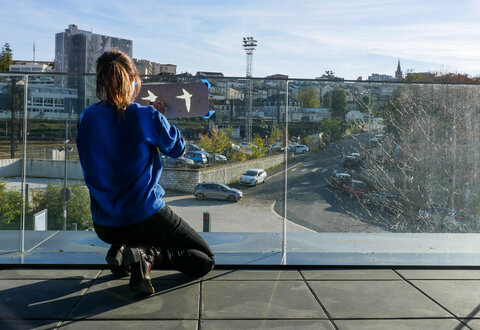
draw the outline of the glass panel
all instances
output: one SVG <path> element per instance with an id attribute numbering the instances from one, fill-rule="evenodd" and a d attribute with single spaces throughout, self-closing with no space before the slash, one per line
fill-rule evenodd
<path id="1" fill-rule="evenodd" d="M 281 243 L 283 199 L 284 180 L 282 175 L 284 165 L 283 146 L 284 118 L 279 116 L 284 112 L 279 99 L 285 95 L 285 82 L 278 81 L 250 80 L 243 78 L 206 77 L 210 86 L 208 90 L 209 106 L 215 113 L 207 119 L 196 118 L 190 119 L 171 119 L 170 122 L 178 127 L 189 143 L 186 159 L 190 164 L 179 163 L 167 157 L 163 158 L 165 168 L 162 174 L 161 182 L 167 191 L 165 197 L 166 202 L 198 231 L 203 231 L 205 223 L 202 219 L 208 214 L 210 227 L 209 231 L 215 233 L 230 233 L 224 239 L 230 242 L 217 246 L 217 252 L 249 252 L 254 253 L 277 252 L 277 265 L 281 259 Z M 202 83 L 199 77 L 169 77 L 163 79 L 165 83 Z M 151 83 L 157 83 L 163 78 L 156 76 L 144 77 L 143 85 L 145 89 Z M 218 191 L 207 183 L 225 184 L 230 191 Z M 259 234 L 266 234 L 260 245 L 257 239 Z M 241 193 L 242 199 L 235 202 L 239 198 L 235 189 Z M 202 160 L 201 153 L 205 153 L 206 157 Z"/>
<path id="2" fill-rule="evenodd" d="M 442 235 L 416 236 L 409 233 L 475 233 L 479 231 L 477 177 L 479 86 L 469 85 L 379 83 L 336 81 L 290 81 L 290 90 L 302 104 L 300 112 L 290 111 L 289 130 L 290 150 L 293 155 L 288 172 L 288 220 L 322 234 L 308 235 L 289 235 L 289 249 L 330 254 L 319 263 L 346 263 L 332 259 L 333 253 L 349 253 L 347 264 L 374 264 L 378 257 L 361 258 L 357 253 L 378 253 L 395 252 L 398 256 L 388 262 L 400 264 L 425 264 L 424 254 L 432 253 L 427 247 L 446 253 L 456 253 L 460 250 L 474 252 L 473 247 L 462 244 L 445 245 Z M 431 255 L 428 262 L 448 263 L 447 258 L 441 261 Z M 396 259 L 402 252 L 404 258 L 410 253 L 409 261 Z M 467 238 L 447 236 L 458 243 Z M 304 104 L 315 104 L 312 110 Z M 319 119 L 323 113 L 327 117 Z M 308 149 L 297 144 L 305 144 Z"/>
<path id="3" fill-rule="evenodd" d="M 21 160 L 22 154 L 23 118 L 24 107 L 25 79 L 24 75 L 6 74 L 0 74 L 0 183 L 0 230 L 1 234 L 0 253 L 19 251 L 21 246 L 22 210 L 21 178 L 22 172 L 22 164 Z"/>

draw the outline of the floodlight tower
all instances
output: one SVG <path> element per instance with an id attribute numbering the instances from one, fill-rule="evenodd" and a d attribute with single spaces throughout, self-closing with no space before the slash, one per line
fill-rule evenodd
<path id="1" fill-rule="evenodd" d="M 257 45 L 257 41 L 252 37 L 243 37 L 243 46 L 246 52 L 246 77 L 248 78 L 252 77 L 252 72 L 253 52 Z M 252 108 L 253 98 L 252 94 L 253 88 L 253 81 L 249 79 L 249 90 L 247 96 L 246 104 L 248 104 L 247 127 L 247 131 L 248 141 L 251 142 L 252 138 Z"/>
<path id="2" fill-rule="evenodd" d="M 255 49 L 257 45 L 257 41 L 252 37 L 243 37 L 243 46 L 246 52 L 246 76 L 251 78 L 252 74 L 252 70 L 253 52 Z"/>

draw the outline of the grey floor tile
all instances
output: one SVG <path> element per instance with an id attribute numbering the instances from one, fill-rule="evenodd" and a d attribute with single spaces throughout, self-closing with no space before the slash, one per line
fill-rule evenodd
<path id="1" fill-rule="evenodd" d="M 100 330 L 111 329 L 131 329 L 154 330 L 158 329 L 167 330 L 197 330 L 197 320 L 143 320 L 139 321 L 131 320 L 126 321 L 114 320 L 82 320 L 80 321 L 68 321 L 63 324 L 61 329 L 67 329 L 71 330 L 76 329 L 80 330 L 89 329 L 96 329 Z"/>
<path id="2" fill-rule="evenodd" d="M 40 330 L 53 329 L 62 321 L 48 320 L 0 320 L 0 329 L 33 329 Z"/>
<path id="3" fill-rule="evenodd" d="M 212 271 L 204 277 L 204 280 L 302 280 L 302 278 L 297 270 L 246 270 L 236 269 L 234 270 L 214 270 Z"/>
<path id="4" fill-rule="evenodd" d="M 128 279 L 120 280 L 104 281 L 95 281 L 91 288 L 87 291 L 80 302 L 76 307 L 71 315 L 71 319 L 87 318 L 92 319 L 161 319 L 165 318 L 176 319 L 198 319 L 199 281 L 188 282 L 184 281 L 173 281 L 151 280 L 157 292 L 147 297 L 133 293 L 129 288 L 128 283 Z"/>
<path id="5" fill-rule="evenodd" d="M 333 318 L 381 318 L 420 317 L 451 317 L 451 315 L 426 297 L 420 292 L 404 281 L 309 281 L 309 283 L 327 310 Z"/>
<path id="6" fill-rule="evenodd" d="M 467 324 L 467 325 L 473 329 L 480 329 L 480 319 L 462 319 L 463 322 Z M 464 329 L 463 327 L 462 329 Z"/>
<path id="7" fill-rule="evenodd" d="M 462 280 L 414 280 L 412 283 L 446 308 L 458 316 L 467 318 L 474 317 L 480 317 L 480 281 Z"/>
<path id="8" fill-rule="evenodd" d="M 303 281 L 207 281 L 203 282 L 202 297 L 202 314 L 204 319 L 222 319 L 229 318 L 233 319 L 266 318 L 279 318 L 283 319 L 294 318 L 326 318 L 325 314 L 306 285 Z"/>
<path id="9" fill-rule="evenodd" d="M 336 320 L 335 323 L 339 330 L 372 330 L 377 329 L 400 330 L 440 330 L 469 329 L 466 327 L 462 327 L 461 323 L 455 319 L 425 319 L 383 320 Z"/>
<path id="10" fill-rule="evenodd" d="M 101 271 L 98 269 L 53 269 L 20 268 L 16 269 L 5 269 L 0 272 L 0 280 L 9 279 L 94 279 L 98 276 Z"/>
<path id="11" fill-rule="evenodd" d="M 403 280 L 393 270 L 387 269 L 323 269 L 321 270 L 301 270 L 301 272 L 307 280 Z"/>
<path id="12" fill-rule="evenodd" d="M 201 320 L 201 330 L 214 330 L 237 329 L 242 329 L 246 330 L 251 329 L 270 329 L 275 330 L 279 329 L 286 330 L 290 329 L 295 330 L 335 330 L 329 320 Z"/>
<path id="13" fill-rule="evenodd" d="M 480 280 L 480 270 L 472 270 L 450 269 L 446 270 L 438 269 L 399 269 L 398 272 L 407 279 L 467 279 Z"/>
<path id="14" fill-rule="evenodd" d="M 79 301 L 81 293 L 88 287 L 91 281 L 81 280 L 2 280 L 0 283 L 0 319 L 49 319 L 53 320 L 64 319 L 76 303 Z"/>
<path id="15" fill-rule="evenodd" d="M 168 281 L 173 280 L 177 280 L 182 281 L 187 280 L 187 278 L 184 274 L 174 270 L 152 270 L 151 273 L 151 278 L 154 280 L 164 280 Z M 111 269 L 105 269 L 104 268 L 97 279 L 102 280 L 111 280 L 118 279 L 117 277 L 113 276 L 113 275 L 110 270 Z M 128 275 L 127 277 L 124 277 L 124 279 L 128 279 Z"/>

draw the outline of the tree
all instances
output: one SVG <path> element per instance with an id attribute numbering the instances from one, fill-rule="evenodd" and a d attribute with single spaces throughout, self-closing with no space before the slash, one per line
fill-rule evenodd
<path id="1" fill-rule="evenodd" d="M 347 105 L 347 101 L 346 92 L 342 89 L 336 88 L 338 89 L 333 90 L 332 93 L 332 107 L 333 115 L 338 118 L 342 118 L 342 120 L 345 116 L 346 109 Z"/>
<path id="2" fill-rule="evenodd" d="M 45 191 L 39 191 L 33 194 L 32 198 L 34 210 L 34 213 L 44 209 L 48 209 L 48 230 L 58 230 L 63 228 L 63 204 L 64 202 L 62 193 L 63 185 L 50 183 L 47 187 Z M 68 211 L 67 216 L 67 228 L 71 228 L 71 223 L 76 223 L 79 230 L 86 229 L 92 227 L 92 223 L 90 207 L 90 199 L 88 191 L 85 188 L 78 184 L 68 185 L 72 192 L 72 197 L 67 203 L 67 207 Z"/>
<path id="3" fill-rule="evenodd" d="M 2 49 L 0 53 L 0 71 L 9 71 L 9 67 L 12 63 L 13 56 L 13 52 L 8 42 L 2 47 Z"/>
<path id="4" fill-rule="evenodd" d="M 318 92 L 314 86 L 307 86 L 309 87 L 304 87 L 300 89 L 298 95 L 298 99 L 303 103 L 303 107 L 306 108 L 316 108 L 320 106 L 320 100 L 319 102 Z"/>
<path id="5" fill-rule="evenodd" d="M 322 130 L 330 136 L 330 138 L 334 138 L 339 137 L 341 133 L 341 129 L 340 122 L 337 120 L 323 120 L 322 123 Z"/>
<path id="6" fill-rule="evenodd" d="M 268 148 L 264 146 L 264 141 L 262 138 L 258 137 L 256 137 L 253 142 L 254 147 L 252 148 L 252 152 L 251 157 L 254 158 L 259 158 L 265 156 L 266 152 L 267 154 Z"/>
<path id="7" fill-rule="evenodd" d="M 200 142 L 200 146 L 213 156 L 216 154 L 222 154 L 227 150 L 231 149 L 231 145 L 230 138 L 229 134 L 231 134 L 231 130 L 225 129 L 219 132 L 217 128 L 213 128 L 210 133 L 202 138 Z"/>

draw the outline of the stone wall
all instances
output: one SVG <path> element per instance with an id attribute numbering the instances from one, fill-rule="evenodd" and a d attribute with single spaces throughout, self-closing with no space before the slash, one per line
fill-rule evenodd
<path id="1" fill-rule="evenodd" d="M 268 169 L 283 163 L 284 161 L 284 154 L 280 154 L 272 156 L 217 166 L 198 169 L 163 169 L 162 175 L 160 179 L 160 184 L 166 189 L 188 193 L 192 193 L 198 183 L 205 182 L 218 182 L 228 184 L 239 181 L 241 175 L 248 169 L 257 168 Z M 49 160 L 27 160 L 27 164 L 26 168 L 28 177 L 56 179 L 63 179 L 65 161 Z M 21 159 L 4 159 L 0 161 L 0 178 L 5 177 L 20 177 L 22 174 Z M 79 161 L 67 161 L 67 175 L 68 179 L 77 180 L 83 180 L 83 173 Z M 289 153 L 289 157 L 293 156 Z"/>

